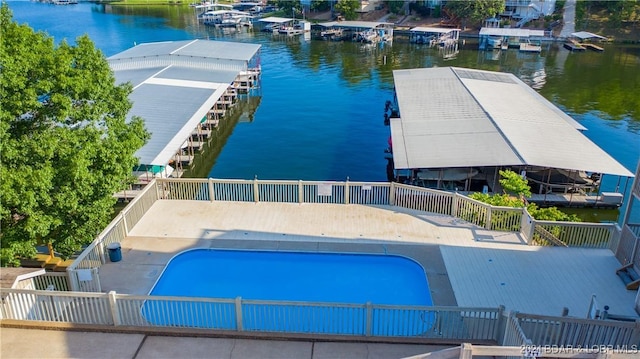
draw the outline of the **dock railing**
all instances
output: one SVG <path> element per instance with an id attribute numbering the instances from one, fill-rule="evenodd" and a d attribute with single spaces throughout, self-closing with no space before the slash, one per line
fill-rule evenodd
<path id="1" fill-rule="evenodd" d="M 539 221 L 532 218 L 524 208 L 497 207 L 480 202 L 458 193 L 430 189 L 391 182 L 321 181 L 238 180 L 237 179 L 154 179 L 141 192 L 96 238 L 80 255 L 68 269 L 71 290 L 101 291 L 97 269 L 107 261 L 107 245 L 122 241 L 157 200 L 233 201 L 254 202 L 382 205 L 395 206 L 413 210 L 456 217 L 489 230 L 512 232 L 519 232 L 529 245 L 552 245 L 563 242 L 568 246 L 595 248 L 609 248 L 615 253 L 619 252 L 618 243 L 628 246 L 629 240 L 620 237 L 620 229 L 614 224 Z M 553 235 L 558 241 L 543 240 L 536 232 L 536 226 Z"/>

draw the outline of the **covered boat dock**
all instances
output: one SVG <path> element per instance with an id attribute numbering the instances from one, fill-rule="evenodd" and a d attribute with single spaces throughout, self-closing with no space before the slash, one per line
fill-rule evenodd
<path id="1" fill-rule="evenodd" d="M 306 32 L 310 32 L 311 27 L 309 22 L 302 20 L 293 18 L 275 17 L 267 17 L 257 20 L 264 25 L 262 26 L 260 31 L 277 33 L 289 35 L 296 35 L 301 34 Z"/>
<path id="2" fill-rule="evenodd" d="M 581 51 L 587 49 L 600 52 L 604 51 L 604 48 L 593 43 L 594 40 L 599 41 L 607 41 L 609 38 L 585 31 L 581 31 L 572 33 L 569 39 L 564 45 L 564 47 L 572 51 Z"/>
<path id="3" fill-rule="evenodd" d="M 410 35 L 409 39 L 411 43 L 424 44 L 428 44 L 431 46 L 441 45 L 442 46 L 459 40 L 460 29 L 433 27 L 414 27 L 409 30 Z"/>
<path id="4" fill-rule="evenodd" d="M 133 173 L 139 178 L 136 186 L 126 193 L 120 193 L 115 196 L 125 199 L 133 197 L 138 189 L 155 177 L 181 177 L 183 164 L 191 164 L 195 150 L 202 148 L 211 130 L 215 128 L 226 110 L 237 100 L 239 94 L 246 93 L 251 94 L 252 89 L 259 87 L 260 67 L 260 45 L 206 40 L 186 40 L 140 44 L 107 59 L 118 83 L 132 83 L 133 91 L 129 97 L 133 104 L 127 116 L 130 120 L 134 116 L 144 119 L 146 128 L 151 134 L 149 141 L 136 152 L 140 164 Z"/>
<path id="5" fill-rule="evenodd" d="M 519 49 L 521 43 L 529 43 L 542 40 L 545 36 L 544 30 L 538 30 L 515 28 L 502 28 L 484 27 L 480 29 L 479 36 L 479 50 L 505 49 L 512 47 L 518 47 Z"/>
<path id="6" fill-rule="evenodd" d="M 394 24 L 386 22 L 356 21 L 334 21 L 316 24 L 324 31 L 335 30 L 340 30 L 344 31 L 343 39 L 357 42 L 372 43 L 384 41 L 392 41 L 393 35 Z"/>
<path id="7" fill-rule="evenodd" d="M 397 181 L 450 190 L 503 192 L 499 182 L 499 169 L 511 169 L 527 178 L 534 194 L 531 201 L 544 203 L 558 200 L 554 194 L 568 195 L 574 206 L 617 206 L 623 196 L 619 193 L 602 196 L 599 185 L 602 176 L 609 175 L 631 178 L 633 174 L 580 132 L 586 129 L 523 82 L 512 74 L 452 67 L 396 70 L 393 74 L 398 108 L 390 120 L 393 175 Z M 580 196 L 591 200 L 577 203 Z"/>

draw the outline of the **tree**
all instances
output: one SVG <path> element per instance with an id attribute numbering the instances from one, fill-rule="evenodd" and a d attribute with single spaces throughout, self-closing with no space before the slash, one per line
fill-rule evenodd
<path id="1" fill-rule="evenodd" d="M 476 192 L 469 195 L 470 198 L 495 206 L 514 207 L 514 208 L 527 207 L 527 210 L 533 218 L 540 220 L 560 221 L 581 222 L 580 218 L 575 215 L 569 215 L 554 207 L 545 208 L 539 209 L 536 204 L 526 202 L 526 198 L 531 196 L 530 187 L 526 179 L 521 177 L 518 173 L 510 170 L 500 170 L 499 173 L 501 177 L 499 181 L 505 192 L 504 194 L 496 194 L 492 195 Z"/>
<path id="2" fill-rule="evenodd" d="M 355 0 L 339 0 L 335 6 L 335 10 L 341 13 L 342 16 L 347 20 L 355 20 L 357 17 L 356 9 L 358 9 L 360 5 L 359 1 Z"/>
<path id="3" fill-rule="evenodd" d="M 515 172 L 510 170 L 500 170 L 499 173 L 501 177 L 499 181 L 504 191 L 508 194 L 514 195 L 522 199 L 525 197 L 530 197 L 531 195 L 530 187 L 527 180 Z"/>
<path id="4" fill-rule="evenodd" d="M 283 13 L 287 16 L 292 15 L 296 13 L 301 13 L 302 7 L 301 2 L 298 0 L 299 1 L 293 0 L 277 0 L 276 3 L 277 8 Z"/>
<path id="5" fill-rule="evenodd" d="M 387 6 L 390 12 L 394 14 L 399 14 L 402 12 L 404 5 L 404 1 L 393 0 L 389 0 L 388 2 L 387 0 Z"/>
<path id="6" fill-rule="evenodd" d="M 325 0 L 313 0 L 311 3 L 310 8 L 311 10 L 320 12 L 325 11 L 327 11 L 331 9 L 331 2 L 332 0 L 327 1 Z"/>
<path id="7" fill-rule="evenodd" d="M 78 38 L 74 47 L 64 42 L 56 46 L 50 36 L 13 21 L 12 14 L 5 2 L 0 8 L 0 67 L 2 71 L 0 78 L 0 151 L 2 158 L 0 165 L 0 226 L 0 262 L 4 265 L 16 265 L 19 257 L 32 257 L 35 253 L 35 245 L 49 244 L 65 258 L 92 241 L 111 219 L 115 202 L 113 194 L 129 183 L 133 167 L 138 163 L 134 155 L 149 137 L 140 118 L 125 119 L 131 106 L 128 96 L 132 90 L 129 84 L 116 86 L 113 74 L 104 56 L 86 36 Z"/>
<path id="8" fill-rule="evenodd" d="M 460 20 L 464 23 L 467 21 L 474 23 L 478 23 L 487 18 L 491 18 L 504 11 L 505 7 L 505 0 L 460 0 L 458 1 L 448 1 L 445 6 L 446 12 L 452 16 Z"/>

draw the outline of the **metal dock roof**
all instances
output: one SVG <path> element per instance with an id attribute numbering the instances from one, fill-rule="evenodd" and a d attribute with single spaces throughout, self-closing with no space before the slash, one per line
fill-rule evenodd
<path id="1" fill-rule="evenodd" d="M 462 30 L 458 28 L 451 28 L 429 27 L 415 27 L 410 29 L 410 32 L 425 33 L 433 33 L 446 34 L 452 32 L 458 31 L 458 32 Z"/>
<path id="2" fill-rule="evenodd" d="M 492 28 L 484 27 L 480 29 L 479 36 L 487 35 L 488 36 L 503 36 L 526 37 L 534 36 L 543 37 L 544 35 L 544 30 L 538 30 L 515 28 Z"/>
<path id="3" fill-rule="evenodd" d="M 333 22 L 318 23 L 317 25 L 328 27 L 354 28 L 357 29 L 373 29 L 378 27 L 381 25 L 393 25 L 393 23 L 385 22 L 356 21 L 331 21 Z"/>
<path id="4" fill-rule="evenodd" d="M 398 70 L 393 72 L 401 119 L 391 119 L 391 131 L 395 169 L 500 166 L 516 166 L 525 165 L 577 170 L 633 177 L 632 173 L 581 133 L 575 121 L 512 74 L 450 67 L 440 68 Z"/>
<path id="5" fill-rule="evenodd" d="M 269 23 L 276 23 L 280 24 L 290 22 L 296 20 L 291 18 L 275 17 L 265 17 L 267 18 L 262 18 L 257 21 Z"/>
<path id="6" fill-rule="evenodd" d="M 151 138 L 136 154 L 141 164 L 166 166 L 192 132 L 235 79 L 240 71 L 246 71 L 248 64 L 259 51 L 261 45 L 202 40 L 142 44 L 108 58 L 118 83 L 131 82 L 134 89 L 129 99 L 134 103 L 127 117 L 139 116 L 145 120 L 145 125 L 151 134 Z"/>

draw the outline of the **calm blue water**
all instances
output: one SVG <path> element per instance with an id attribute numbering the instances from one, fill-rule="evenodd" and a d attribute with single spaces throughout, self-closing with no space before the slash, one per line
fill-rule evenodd
<path id="1" fill-rule="evenodd" d="M 198 249 L 181 253 L 172 259 L 150 293 L 153 296 L 171 296 L 234 299 L 241 296 L 244 301 L 241 308 L 243 330 L 259 331 L 365 335 L 367 319 L 371 321 L 371 335 L 406 336 L 419 335 L 430 329 L 435 322 L 436 313 L 419 308 L 433 305 L 424 269 L 414 261 L 399 256 L 381 255 L 248 251 Z M 237 329 L 236 308 L 233 303 L 187 302 L 171 300 L 147 300 L 141 310 L 146 320 L 156 325 L 222 329 Z M 414 310 L 401 309 L 401 314 L 391 307 L 374 309 L 368 317 L 364 304 L 368 302 L 373 304 L 415 306 Z M 246 300 L 286 301 L 290 304 L 247 303 Z M 308 305 L 300 302 L 341 303 L 332 307 Z M 297 301 L 301 305 L 291 305 Z"/>
<path id="2" fill-rule="evenodd" d="M 637 91 L 640 78 L 640 47 L 607 45 L 604 53 L 587 52 L 573 55 L 554 44 L 544 49 L 542 55 L 524 54 L 512 50 L 496 58 L 495 53 L 476 51 L 476 45 L 467 43 L 455 60 L 445 61 L 436 50 L 397 41 L 391 46 L 366 46 L 361 44 L 314 41 L 241 31 L 221 32 L 197 23 L 193 10 L 187 7 L 115 7 L 86 3 L 70 6 L 57 6 L 25 1 L 8 1 L 15 19 L 47 32 L 59 41 L 65 38 L 71 41 L 85 32 L 108 57 L 141 42 L 203 38 L 262 43 L 262 98 L 256 111 L 243 118 L 252 120 L 238 122 L 220 154 L 204 173 L 216 178 L 329 180 L 386 181 L 386 162 L 383 155 L 389 133 L 382 120 L 384 102 L 393 96 L 393 69 L 441 66 L 459 66 L 514 73 L 589 129 L 584 134 L 633 172 L 640 158 L 640 98 Z M 614 191 L 619 180 L 605 176 L 603 191 Z M 624 191 L 624 180 L 617 190 Z"/>
<path id="3" fill-rule="evenodd" d="M 237 298 L 263 300 L 323 302 L 365 304 L 416 305 L 426 306 L 433 305 L 424 269 L 417 263 L 404 257 L 375 255 L 280 252 L 216 250 L 199 249 L 181 253 L 172 259 L 150 293 L 155 296 L 177 296 L 219 298 Z"/>

